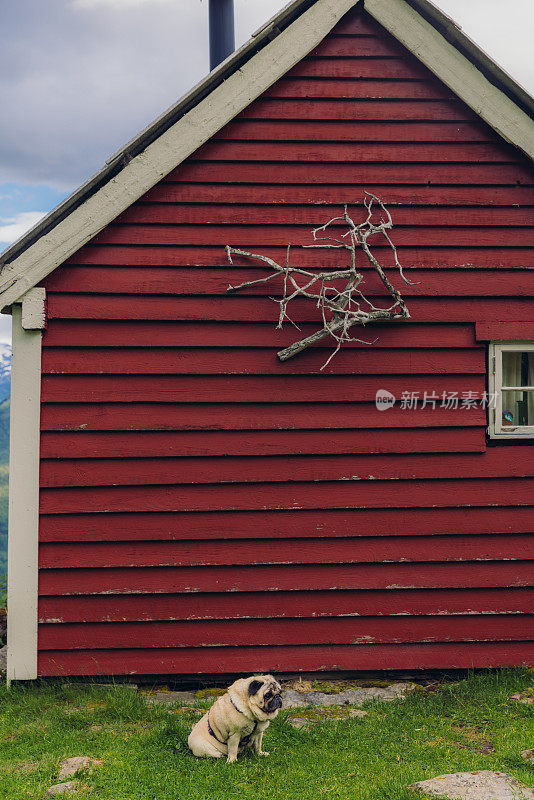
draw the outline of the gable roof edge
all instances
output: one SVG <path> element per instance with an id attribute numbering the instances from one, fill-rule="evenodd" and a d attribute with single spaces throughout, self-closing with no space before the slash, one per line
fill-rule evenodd
<path id="1" fill-rule="evenodd" d="M 358 6 L 363 8 L 459 96 L 503 138 L 534 160 L 534 99 L 468 38 L 455 23 L 428 0 L 293 0 L 254 34 L 251 39 L 106 162 L 104 167 L 3 253 L 0 260 L 5 265 L 0 275 L 0 308 L 7 308 L 75 252 L 232 119 L 312 50 L 347 12 Z"/>
<path id="2" fill-rule="evenodd" d="M 273 21 L 257 33 L 266 38 L 261 49 L 239 65 L 238 61 L 243 49 L 232 55 L 204 80 L 209 84 L 231 64 L 232 71 L 171 125 L 165 128 L 132 158 L 125 148 L 110 160 L 110 175 L 104 167 L 105 181 L 46 232 L 38 232 L 39 224 L 27 234 L 33 241 L 20 253 L 24 237 L 9 248 L 3 255 L 4 266 L 0 275 L 0 308 L 7 308 L 81 247 L 216 133 L 317 46 L 346 13 L 359 4 L 362 0 L 295 0 L 274 19 L 275 23 L 290 12 L 299 13 L 283 30 L 273 31 Z M 102 175 L 98 173 L 76 193 L 87 194 Z M 197 87 L 180 101 L 180 106 L 197 96 L 204 82 Z M 176 110 L 176 106 L 161 116 L 161 121 Z M 144 131 L 153 132 L 154 124 Z M 50 215 L 40 223 L 46 223 Z"/>
<path id="3" fill-rule="evenodd" d="M 481 70 L 471 61 L 417 10 L 412 6 L 411 2 L 420 4 L 422 0 L 364 0 L 365 10 L 414 55 L 504 139 L 515 146 L 530 159 L 534 159 L 534 121 L 520 106 L 485 76 Z M 467 37 L 463 37 L 466 43 L 470 41 Z"/>
<path id="4" fill-rule="evenodd" d="M 193 107 L 203 100 L 210 92 L 257 52 L 272 40 L 276 34 L 290 25 L 293 20 L 316 0 L 292 0 L 263 25 L 239 48 L 231 54 L 180 98 L 106 160 L 102 167 L 79 186 L 67 197 L 0 254 L 0 268 L 14 259 L 37 237 L 46 233 L 84 200 L 87 196 L 116 175 L 126 164 Z M 363 3 L 363 0 L 355 0 L 355 4 Z"/>
<path id="5" fill-rule="evenodd" d="M 405 0 L 412 7 L 440 32 L 444 38 L 458 48 L 463 55 L 469 60 L 493 83 L 513 100 L 529 117 L 534 117 L 534 99 L 524 87 L 520 84 L 467 35 L 457 23 L 429 0 Z"/>

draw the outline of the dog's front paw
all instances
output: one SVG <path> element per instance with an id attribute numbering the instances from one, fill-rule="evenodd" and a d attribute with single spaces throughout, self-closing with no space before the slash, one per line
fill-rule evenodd
<path id="1" fill-rule="evenodd" d="M 233 763 L 237 761 L 237 757 L 235 756 L 230 756 L 230 754 L 227 758 L 226 763 L 228 764 Z"/>

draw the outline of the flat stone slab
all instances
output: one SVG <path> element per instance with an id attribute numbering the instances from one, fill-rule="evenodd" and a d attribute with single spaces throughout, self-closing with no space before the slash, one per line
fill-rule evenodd
<path id="1" fill-rule="evenodd" d="M 418 782 L 408 787 L 412 791 L 426 793 L 432 797 L 447 798 L 451 800 L 534 800 L 534 790 L 526 786 L 513 777 L 505 773 L 484 770 L 472 772 L 463 772 L 441 775 L 431 779 Z"/>
<path id="2" fill-rule="evenodd" d="M 80 756 L 78 757 L 71 757 L 64 759 L 61 763 L 58 777 L 59 781 L 65 778 L 72 777 L 78 772 L 90 769 L 94 766 L 100 766 L 103 762 L 100 760 L 85 756 Z"/>
<path id="3" fill-rule="evenodd" d="M 534 703 L 534 697 L 529 694 L 519 693 L 512 696 L 511 699 L 515 701 L 526 705 L 530 705 Z"/>
<path id="4" fill-rule="evenodd" d="M 328 693 L 317 691 L 305 691 L 290 688 L 282 690 L 283 709 L 311 707 L 323 708 L 342 705 L 360 706 L 370 700 L 391 701 L 404 698 L 407 692 L 411 691 L 416 687 L 416 683 L 406 682 L 398 682 L 385 687 L 369 687 L 353 689 L 346 689 L 340 692 Z M 148 705 L 168 705 L 181 704 L 192 705 L 200 699 L 217 699 L 219 694 L 208 695 L 199 698 L 196 692 L 190 691 L 157 691 L 141 692 L 143 698 Z M 303 687 L 311 686 L 310 682 L 303 681 Z"/>
<path id="5" fill-rule="evenodd" d="M 372 687 L 353 689 L 349 689 L 336 693 L 329 694 L 321 692 L 304 692 L 293 689 L 287 689 L 282 692 L 283 708 L 322 707 L 341 706 L 345 705 L 360 706 L 369 700 L 392 701 L 405 698 L 406 693 L 415 689 L 416 684 L 409 682 L 395 683 L 387 687 Z"/>
<path id="6" fill-rule="evenodd" d="M 45 795 L 47 797 L 52 797 L 64 794 L 75 793 L 78 789 L 80 784 L 76 781 L 71 781 L 62 783 L 53 786 L 48 789 Z"/>

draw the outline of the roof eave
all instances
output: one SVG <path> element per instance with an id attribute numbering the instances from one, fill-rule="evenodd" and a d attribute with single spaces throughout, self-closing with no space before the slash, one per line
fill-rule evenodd
<path id="1" fill-rule="evenodd" d="M 251 36 L 252 37 L 207 75 L 190 90 L 115 153 L 107 159 L 103 167 L 94 174 L 48 214 L 28 230 L 0 254 L 0 269 L 20 255 L 37 239 L 48 232 L 102 186 L 114 177 L 133 158 L 141 152 L 179 119 L 207 96 L 217 86 L 261 49 L 315 2 L 315 0 L 292 0 Z"/>
<path id="2" fill-rule="evenodd" d="M 530 116 L 534 118 L 534 97 L 466 34 L 460 26 L 440 9 L 430 0 L 406 0 L 406 2 L 416 10 L 442 34 L 450 43 L 454 45 L 490 80 L 507 95 Z"/>
<path id="3" fill-rule="evenodd" d="M 12 244 L 0 256 L 0 267 L 10 263 L 67 217 L 79 206 L 122 171 L 124 167 L 188 112 L 204 100 L 212 92 L 308 9 L 315 4 L 316 0 L 293 0 L 265 24 L 242 46 L 211 72 L 179 100 L 106 161 L 104 166 L 47 215 Z M 482 74 L 530 117 L 534 117 L 534 98 L 498 65 L 480 48 L 445 14 L 429 0 L 404 0 L 469 60 Z M 365 0 L 357 0 L 353 5 L 365 8 Z"/>

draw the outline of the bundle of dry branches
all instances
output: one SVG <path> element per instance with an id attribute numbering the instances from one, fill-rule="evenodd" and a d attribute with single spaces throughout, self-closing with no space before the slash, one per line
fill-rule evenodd
<path id="1" fill-rule="evenodd" d="M 227 291 L 236 291 L 245 287 L 267 282 L 279 275 L 283 275 L 283 294 L 281 299 L 274 301 L 279 304 L 280 310 L 277 328 L 281 328 L 285 319 L 297 327 L 287 313 L 288 303 L 299 297 L 314 301 L 322 316 L 323 327 L 315 333 L 278 352 L 279 359 L 284 361 L 296 355 L 309 346 L 330 335 L 338 344 L 321 369 L 326 367 L 344 342 L 356 341 L 367 344 L 374 343 L 351 337 L 350 330 L 353 325 L 362 325 L 379 320 L 395 320 L 409 318 L 410 314 L 400 294 L 390 282 L 378 260 L 372 254 L 368 240 L 373 236 L 380 235 L 385 238 L 394 255 L 394 262 L 406 284 L 411 284 L 404 275 L 394 244 L 387 233 L 393 226 L 391 215 L 381 200 L 369 192 L 365 192 L 364 203 L 368 218 L 357 225 L 349 215 L 345 205 L 343 216 L 335 217 L 313 231 L 313 240 L 319 244 L 303 245 L 310 248 L 335 248 L 348 250 L 350 254 L 350 266 L 344 269 L 316 272 L 290 266 L 290 244 L 287 248 L 286 266 L 282 266 L 269 257 L 226 246 L 226 252 L 232 265 L 232 254 L 262 261 L 274 271 L 266 277 L 242 283 L 235 286 L 229 285 Z M 395 301 L 387 308 L 377 308 L 359 289 L 364 276 L 356 271 L 356 251 L 361 250 L 378 275 L 387 292 Z M 328 227 L 340 222 L 345 224 L 348 230 L 339 239 L 326 235 Z M 385 217 L 373 223 L 374 203 L 378 204 Z M 345 286 L 339 290 L 334 281 L 346 281 Z"/>

